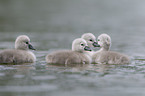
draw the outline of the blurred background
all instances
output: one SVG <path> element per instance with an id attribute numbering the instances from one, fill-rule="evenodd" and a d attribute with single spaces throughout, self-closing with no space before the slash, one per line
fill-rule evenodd
<path id="1" fill-rule="evenodd" d="M 143 41 L 137 38 L 145 35 L 145 11 L 144 13 L 145 5 L 145 0 L 88 0 L 40 0 L 4 0 L 0 0 L 0 31 L 1 39 L 6 38 L 13 40 L 19 35 L 24 34 L 29 35 L 32 39 L 32 41 L 41 42 L 40 44 L 34 44 L 40 49 L 49 49 L 57 47 L 64 48 L 70 48 L 72 40 L 79 37 L 84 33 L 89 32 L 93 33 L 96 37 L 102 33 L 107 33 L 113 38 L 112 42 L 116 45 L 119 41 L 121 42 L 131 40 L 128 44 L 133 43 L 136 41 Z M 64 44 L 63 40 L 67 40 L 66 44 Z M 41 41 L 45 39 L 47 41 Z M 54 42 L 48 42 L 52 40 Z M 59 41 L 57 42 L 54 41 Z"/>
<path id="2" fill-rule="evenodd" d="M 118 30 L 129 29 L 134 29 L 138 27 L 142 29 L 144 29 L 143 28 L 145 24 L 145 11 L 144 13 L 145 5 L 145 1 L 143 0 L 88 0 L 40 0 L 8 0 L 0 0 L 0 31 L 3 32 L 56 32 L 98 32 L 103 30 L 104 31 L 116 31 L 116 33 L 118 33 L 117 28 Z"/>

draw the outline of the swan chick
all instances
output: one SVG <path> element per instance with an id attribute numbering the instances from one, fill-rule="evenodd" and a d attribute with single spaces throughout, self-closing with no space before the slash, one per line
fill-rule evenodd
<path id="1" fill-rule="evenodd" d="M 93 49 L 98 46 L 98 43 L 96 41 L 96 37 L 91 33 L 85 33 L 80 37 L 82 38 L 86 41 L 89 47 Z M 88 54 L 92 57 L 95 52 L 96 51 L 91 50 L 93 51 L 88 52 Z"/>
<path id="2" fill-rule="evenodd" d="M 92 58 L 92 62 L 94 63 L 107 64 L 128 64 L 130 61 L 129 57 L 126 55 L 122 54 L 118 52 L 110 51 L 109 50 L 111 46 L 111 39 L 109 35 L 105 34 L 100 34 L 102 35 L 98 36 L 98 47 L 102 48 L 101 49 L 93 54 Z"/>
<path id="3" fill-rule="evenodd" d="M 87 43 L 84 39 L 80 38 L 75 39 L 72 43 L 72 50 L 62 50 L 54 52 L 51 53 L 46 56 L 46 58 L 45 58 L 47 63 L 52 64 L 87 64 L 91 63 L 91 57 L 89 57 L 89 55 L 85 52 L 87 51 L 91 51 L 90 47 L 88 47 Z"/>
<path id="4" fill-rule="evenodd" d="M 30 40 L 31 39 L 27 36 L 25 35 L 21 35 L 17 37 L 15 41 L 15 49 L 6 49 L 1 51 L 0 54 L 0 63 L 8 64 L 10 63 L 14 64 L 23 63 L 32 63 L 36 61 L 36 58 L 34 54 L 30 51 L 28 50 L 30 49 L 35 50 L 35 48 L 31 45 Z"/>
<path id="5" fill-rule="evenodd" d="M 84 33 L 81 37 L 82 39 L 83 37 L 84 41 L 85 39 L 89 47 L 94 48 L 92 47 L 97 47 L 98 45 L 96 41 L 96 37 L 91 33 Z"/>

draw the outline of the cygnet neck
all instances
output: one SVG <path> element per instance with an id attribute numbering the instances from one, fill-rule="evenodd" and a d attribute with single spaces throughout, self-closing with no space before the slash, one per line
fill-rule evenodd
<path id="1" fill-rule="evenodd" d="M 15 46 L 15 49 L 18 50 L 23 50 L 28 51 L 28 48 L 26 48 L 22 46 Z"/>
<path id="2" fill-rule="evenodd" d="M 29 51 L 27 50 L 29 49 L 20 48 L 19 47 L 14 49 L 19 50 Z"/>
<path id="3" fill-rule="evenodd" d="M 81 53 L 85 53 L 83 51 L 73 50 L 72 51 Z"/>
<path id="4" fill-rule="evenodd" d="M 104 46 L 99 50 L 102 51 L 109 51 L 110 50 L 110 46 Z"/>

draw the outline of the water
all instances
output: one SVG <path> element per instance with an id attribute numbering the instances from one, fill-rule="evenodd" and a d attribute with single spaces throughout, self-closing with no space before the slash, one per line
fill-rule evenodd
<path id="1" fill-rule="evenodd" d="M 144 51 L 145 45 L 145 11 L 144 13 L 145 5 L 144 7 L 145 1 L 143 0 L 120 0 L 122 1 L 116 0 L 64 0 L 35 0 L 35 2 L 32 0 L 15 0 L 11 1 L 7 0 L 1 0 L 0 17 L 0 50 L 10 48 L 14 48 L 14 42 L 15 38 L 19 35 L 24 34 L 28 35 L 31 39 L 32 44 L 34 45 L 37 50 L 34 52 L 37 58 L 36 63 L 32 64 L 8 65 L 0 65 L 0 95 L 3 96 L 56 96 L 96 96 L 130 96 L 128 95 L 137 96 L 144 96 L 145 94 L 145 49 Z M 92 32 L 96 37 L 102 33 L 106 33 L 110 35 L 112 39 L 112 45 L 111 50 L 120 52 L 126 54 L 130 56 L 131 60 L 130 64 L 126 65 L 97 65 L 92 64 L 86 65 L 70 65 L 66 66 L 62 65 L 50 65 L 45 63 L 45 57 L 47 54 L 56 50 L 67 49 L 71 49 L 71 44 L 73 39 L 81 37 L 84 32 Z"/>

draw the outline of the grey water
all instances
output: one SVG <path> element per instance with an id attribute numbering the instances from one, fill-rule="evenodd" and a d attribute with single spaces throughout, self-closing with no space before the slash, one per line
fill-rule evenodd
<path id="1" fill-rule="evenodd" d="M 32 64 L 4 65 L 0 65 L 0 95 L 3 96 L 131 96 L 145 96 L 145 36 L 145 11 L 144 13 L 145 5 L 145 0 L 0 0 L 0 50 L 14 48 L 14 42 L 17 36 L 24 34 L 29 36 L 33 45 L 37 50 L 33 51 L 37 57 L 37 61 Z M 82 33 L 91 32 L 97 37 L 102 33 L 106 33 L 110 35 L 112 39 L 112 43 L 111 50 L 126 54 L 130 56 L 131 60 L 130 64 L 120 65 L 103 65 L 97 64 L 75 65 L 53 65 L 45 63 L 45 57 L 47 54 L 57 50 L 67 49 L 71 49 L 71 44 L 74 39 L 81 37 Z"/>

